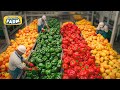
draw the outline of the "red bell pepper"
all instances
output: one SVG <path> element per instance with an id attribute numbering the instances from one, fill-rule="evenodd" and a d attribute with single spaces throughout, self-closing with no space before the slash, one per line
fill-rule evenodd
<path id="1" fill-rule="evenodd" d="M 63 44 L 62 43 L 62 48 L 66 49 L 67 47 L 67 45 Z"/>
<path id="2" fill-rule="evenodd" d="M 95 76 L 92 75 L 88 78 L 91 79 L 95 79 Z"/>
<path id="3" fill-rule="evenodd" d="M 74 66 L 74 68 L 75 72 L 79 72 L 81 68 L 78 66 Z"/>
<path id="4" fill-rule="evenodd" d="M 89 58 L 87 62 L 89 65 L 94 64 L 95 64 L 93 59 Z"/>
<path id="5" fill-rule="evenodd" d="M 77 62 L 75 60 L 71 60 L 70 62 L 70 66 L 74 67 L 75 65 L 76 67 Z"/>
<path id="6" fill-rule="evenodd" d="M 63 52 L 64 56 L 62 57 L 63 61 L 63 64 L 65 64 L 65 68 L 64 73 L 68 75 L 64 75 L 63 79 L 64 78 L 68 78 L 69 76 L 69 79 L 77 78 L 80 79 L 89 79 L 87 78 L 91 79 L 100 78 L 99 73 L 100 75 L 100 71 L 98 66 L 97 68 L 95 65 L 95 57 L 90 55 L 92 54 L 90 52 L 91 48 L 87 45 L 87 43 L 81 35 L 80 35 L 81 33 L 77 26 L 73 24 L 69 24 L 71 23 L 64 25 L 61 30 L 61 32 L 63 36 L 62 42 L 63 44 L 62 43 Z M 67 64 L 68 66 L 66 69 Z"/>
<path id="7" fill-rule="evenodd" d="M 72 69 L 68 69 L 68 75 L 71 79 L 75 79 L 76 77 L 76 72 Z"/>
<path id="8" fill-rule="evenodd" d="M 102 76 L 98 75 L 100 76 L 97 76 L 97 79 L 103 79 Z"/>
<path id="9" fill-rule="evenodd" d="M 68 64 L 65 63 L 62 65 L 63 69 L 68 69 Z"/>
<path id="10" fill-rule="evenodd" d="M 69 79 L 68 75 L 67 74 L 63 74 L 63 78 L 61 79 Z"/>
<path id="11" fill-rule="evenodd" d="M 73 51 L 72 50 L 68 50 L 67 54 L 68 52 L 68 55 L 72 55 L 73 53 Z"/>
<path id="12" fill-rule="evenodd" d="M 63 61 L 65 62 L 63 63 L 69 63 L 71 58 L 68 56 L 66 56 Z"/>
<path id="13" fill-rule="evenodd" d="M 94 69 L 90 67 L 88 70 L 90 74 L 93 74 L 94 73 Z"/>
<path id="14" fill-rule="evenodd" d="M 70 43 L 66 40 L 62 40 L 62 43 L 64 44 L 68 44 Z"/>

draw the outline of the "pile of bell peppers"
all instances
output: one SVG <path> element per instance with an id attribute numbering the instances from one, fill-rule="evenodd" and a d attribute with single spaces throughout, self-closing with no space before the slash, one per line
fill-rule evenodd
<path id="1" fill-rule="evenodd" d="M 68 23 L 61 27 L 61 28 L 60 32 L 62 36 L 62 48 L 63 52 L 62 59 L 62 67 L 64 72 L 63 73 L 62 79 L 102 79 L 102 77 L 100 73 L 100 67 L 96 66 L 95 63 L 95 57 L 90 55 L 92 54 L 90 52 L 91 48 L 87 45 L 87 43 L 81 35 L 81 33 L 78 27 L 72 23 Z"/>

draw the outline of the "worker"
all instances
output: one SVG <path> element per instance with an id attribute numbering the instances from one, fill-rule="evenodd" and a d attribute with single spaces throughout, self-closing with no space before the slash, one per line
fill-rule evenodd
<path id="1" fill-rule="evenodd" d="M 111 31 L 109 29 L 107 24 L 106 26 L 105 24 L 104 29 L 106 35 L 104 35 L 106 39 L 107 38 L 110 43 L 111 33 Z"/>
<path id="2" fill-rule="evenodd" d="M 104 31 L 104 26 L 105 26 L 104 22 L 100 22 L 98 25 L 97 30 L 97 34 L 99 34 L 103 35 Z"/>
<path id="3" fill-rule="evenodd" d="M 44 26 L 46 26 L 49 32 L 50 29 L 48 25 L 47 26 L 46 17 L 44 14 L 41 19 L 40 17 L 38 20 L 38 31 L 39 33 L 42 29 L 44 32 Z"/>
<path id="4" fill-rule="evenodd" d="M 101 31 L 104 30 L 104 22 L 100 22 L 98 25 L 97 30 L 97 34 L 100 33 L 101 35 Z"/>
<path id="5" fill-rule="evenodd" d="M 19 45 L 17 49 L 17 50 L 14 51 L 11 55 L 9 60 L 9 64 L 8 71 L 12 77 L 12 79 L 17 79 L 17 78 L 23 70 L 35 70 L 31 67 L 34 67 L 34 64 L 30 62 L 29 61 L 24 59 L 25 58 L 21 56 L 25 53 L 26 49 L 27 48 L 23 45 Z M 29 69 L 25 64 L 29 65 L 30 67 Z"/>
<path id="6" fill-rule="evenodd" d="M 108 26 L 106 24 L 104 27 L 104 30 L 107 34 L 108 30 Z"/>
<path id="7" fill-rule="evenodd" d="M 98 25 L 97 30 L 97 34 L 101 34 L 103 37 L 108 39 L 108 27 L 104 22 L 100 22 Z"/>

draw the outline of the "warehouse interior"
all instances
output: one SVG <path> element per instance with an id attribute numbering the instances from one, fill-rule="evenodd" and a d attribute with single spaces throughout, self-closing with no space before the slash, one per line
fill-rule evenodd
<path id="1" fill-rule="evenodd" d="M 40 18 L 43 14 L 50 17 L 58 17 L 61 21 L 62 23 L 68 21 L 74 21 L 72 22 L 76 21 L 73 19 L 73 15 L 81 15 L 81 16 L 89 21 L 91 21 L 94 26 L 97 27 L 97 24 L 98 26 L 99 22 L 103 22 L 108 25 L 110 32 L 111 32 L 109 41 L 112 41 L 109 43 L 113 44 L 113 48 L 119 53 L 120 53 L 120 43 L 119 45 L 120 41 L 120 21 L 119 16 L 117 11 L 1 11 L 0 30 L 0 53 L 3 52 L 10 43 L 10 39 L 14 39 L 14 36 L 15 34 L 18 30 L 23 28 L 23 27 L 28 25 L 32 20 L 36 18 Z M 8 15 L 19 15 L 23 17 L 23 21 L 22 25 L 5 26 L 3 23 L 3 19 L 1 18 Z M 113 30 L 114 28 L 114 32 L 112 32 Z"/>
<path id="2" fill-rule="evenodd" d="M 120 79 L 120 15 L 119 11 L 0 11 L 0 79 Z M 16 75 L 16 69 L 18 70 Z M 19 22 L 20 24 L 15 23 Z"/>

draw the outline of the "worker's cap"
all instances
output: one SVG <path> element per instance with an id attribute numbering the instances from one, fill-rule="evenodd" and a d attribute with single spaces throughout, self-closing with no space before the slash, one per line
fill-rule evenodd
<path id="1" fill-rule="evenodd" d="M 104 22 L 100 22 L 99 25 L 99 27 L 103 27 L 104 26 Z"/>
<path id="2" fill-rule="evenodd" d="M 19 45 L 17 49 L 21 52 L 24 53 L 25 53 L 26 49 L 27 48 L 23 45 Z"/>
<path id="3" fill-rule="evenodd" d="M 42 19 L 46 20 L 46 16 L 44 15 L 43 14 Z"/>

